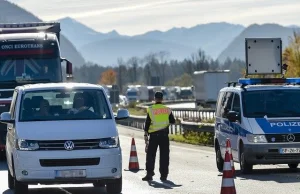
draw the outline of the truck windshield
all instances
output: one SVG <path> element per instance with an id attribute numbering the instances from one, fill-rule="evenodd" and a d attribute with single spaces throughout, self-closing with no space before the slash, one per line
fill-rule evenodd
<path id="1" fill-rule="evenodd" d="M 243 98 L 244 116 L 251 118 L 260 118 L 265 116 L 270 117 L 300 117 L 300 90 L 290 89 L 282 89 L 278 90 L 268 90 L 252 91 L 248 91 L 243 93 Z"/>
<path id="2" fill-rule="evenodd" d="M 128 93 L 127 91 L 127 96 L 131 96 L 132 97 L 137 96 L 138 93 L 135 91 L 129 91 Z"/>
<path id="3" fill-rule="evenodd" d="M 106 100 L 104 92 L 100 90 L 91 89 L 89 90 L 82 90 L 48 90 L 28 92 L 22 95 L 22 99 L 19 119 L 21 122 L 28 121 L 46 121 L 69 120 L 85 120 L 112 119 L 109 107 Z"/>
<path id="4" fill-rule="evenodd" d="M 56 58 L 0 58 L 0 83 L 4 81 L 16 81 L 37 80 L 48 80 L 51 82 L 57 82 L 62 80 L 61 65 L 60 60 L 57 56 Z"/>

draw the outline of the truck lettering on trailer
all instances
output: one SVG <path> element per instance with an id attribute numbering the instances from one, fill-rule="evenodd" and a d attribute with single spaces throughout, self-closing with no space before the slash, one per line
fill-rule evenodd
<path id="1" fill-rule="evenodd" d="M 30 48 L 34 49 L 38 49 L 43 48 L 43 44 L 11 44 L 9 45 L 2 45 L 1 48 L 3 50 L 21 49 L 30 49 Z"/>
<path id="2" fill-rule="evenodd" d="M 272 127 L 276 126 L 277 127 L 300 127 L 300 122 L 271 122 L 270 125 Z"/>

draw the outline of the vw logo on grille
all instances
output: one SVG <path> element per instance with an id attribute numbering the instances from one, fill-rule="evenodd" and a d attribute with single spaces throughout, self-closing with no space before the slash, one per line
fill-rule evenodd
<path id="1" fill-rule="evenodd" d="M 295 136 L 292 134 L 288 134 L 287 137 L 287 141 L 292 142 L 296 141 L 295 140 Z"/>
<path id="2" fill-rule="evenodd" d="M 66 141 L 64 144 L 64 148 L 67 150 L 73 150 L 74 148 L 74 143 L 71 141 Z"/>

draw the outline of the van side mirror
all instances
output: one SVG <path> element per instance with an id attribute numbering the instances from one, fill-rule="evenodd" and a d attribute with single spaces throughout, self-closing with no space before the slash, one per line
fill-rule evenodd
<path id="1" fill-rule="evenodd" d="M 126 109 L 119 109 L 117 112 L 117 117 L 116 115 L 115 120 L 120 120 L 127 119 L 129 116 L 129 111 Z"/>
<path id="2" fill-rule="evenodd" d="M 11 114 L 8 112 L 3 112 L 0 117 L 0 122 L 6 124 L 13 124 L 15 121 L 11 119 Z"/>
<path id="3" fill-rule="evenodd" d="M 237 112 L 233 111 L 229 111 L 227 114 L 227 117 L 230 122 L 235 122 L 240 119 L 239 118 L 239 117 Z"/>

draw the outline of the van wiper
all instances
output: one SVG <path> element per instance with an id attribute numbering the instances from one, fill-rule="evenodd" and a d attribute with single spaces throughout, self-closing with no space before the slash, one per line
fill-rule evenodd
<path id="1" fill-rule="evenodd" d="M 31 80 L 20 80 L 20 82 L 49 82 L 52 80 L 48 79 L 35 79 Z"/>
<path id="2" fill-rule="evenodd" d="M 292 110 L 288 110 L 284 111 L 281 112 L 285 113 L 288 113 L 298 115 L 300 115 L 300 112 Z"/>
<path id="3" fill-rule="evenodd" d="M 261 115 L 266 116 L 264 115 L 269 116 L 282 116 L 276 113 L 270 112 L 268 112 L 264 111 L 266 112 L 262 111 L 256 111 L 258 112 L 253 112 L 250 114 Z"/>

